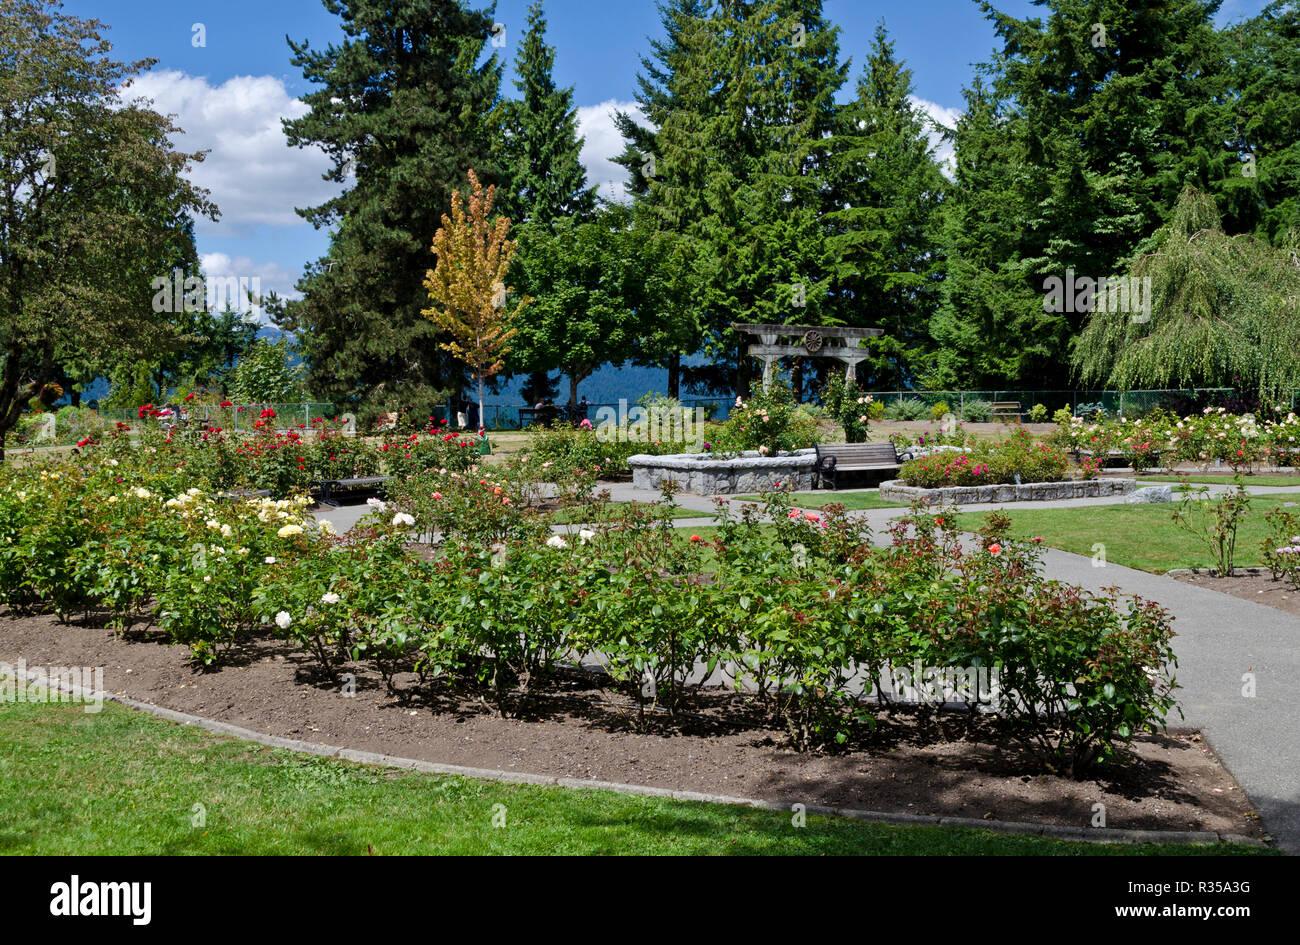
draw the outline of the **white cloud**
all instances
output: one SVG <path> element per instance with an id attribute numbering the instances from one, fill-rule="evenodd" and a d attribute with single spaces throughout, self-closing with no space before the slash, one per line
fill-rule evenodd
<path id="1" fill-rule="evenodd" d="M 911 103 L 925 112 L 930 119 L 950 130 L 955 130 L 956 125 L 962 114 L 961 110 L 941 105 L 913 95 L 908 97 Z M 943 139 L 937 130 L 932 127 L 929 131 L 930 144 L 935 147 L 935 156 L 945 174 L 951 179 L 955 173 L 954 145 L 952 141 Z"/>
<path id="2" fill-rule="evenodd" d="M 206 282 L 208 306 L 212 309 L 223 310 L 228 299 L 236 311 L 250 311 L 244 287 L 251 288 L 254 293 L 264 297 L 273 291 L 283 298 L 300 298 L 294 286 L 298 276 L 275 262 L 258 263 L 246 256 L 233 257 L 223 252 L 200 253 L 200 265 Z M 259 313 L 261 322 L 267 322 L 264 310 Z"/>
<path id="3" fill-rule="evenodd" d="M 578 133 L 585 138 L 580 158 L 587 172 L 589 183 L 598 185 L 601 196 L 612 200 L 623 201 L 628 199 L 626 185 L 628 171 L 611 159 L 624 151 L 625 141 L 614 124 L 614 112 L 623 111 L 637 121 L 644 122 L 644 116 L 637 102 L 620 102 L 614 98 L 596 105 L 577 108 Z"/>
<path id="4" fill-rule="evenodd" d="M 292 226 L 305 224 L 294 208 L 314 206 L 337 194 L 341 186 L 320 179 L 330 162 L 319 149 L 289 147 L 281 126 L 281 118 L 299 117 L 308 110 L 303 101 L 290 97 L 281 79 L 270 76 L 235 76 L 215 88 L 204 78 L 173 70 L 146 73 L 135 79 L 124 92 L 124 98 L 149 98 L 160 113 L 176 116 L 173 122 L 185 132 L 173 138 L 176 148 L 186 151 L 210 150 L 205 160 L 192 166 L 189 176 L 194 184 L 206 188 L 221 211 L 220 222 L 199 219 L 195 225 L 199 236 L 243 236 L 255 225 Z"/>

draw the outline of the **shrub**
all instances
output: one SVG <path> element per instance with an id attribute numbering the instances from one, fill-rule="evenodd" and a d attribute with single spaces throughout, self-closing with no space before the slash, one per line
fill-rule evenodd
<path id="1" fill-rule="evenodd" d="M 992 418 L 992 405 L 989 401 L 977 400 L 970 400 L 963 403 L 961 412 L 963 420 L 967 422 L 989 422 Z"/>
<path id="2" fill-rule="evenodd" d="M 64 613 L 104 605 L 124 620 L 147 614 L 200 663 L 217 663 L 248 634 L 271 633 L 296 643 L 330 676 L 351 659 L 369 662 L 392 689 L 399 670 L 414 670 L 415 681 L 398 696 L 432 685 L 466 688 L 506 715 L 524 716 L 561 661 L 593 653 L 634 703 L 642 727 L 654 709 L 681 716 L 692 688 L 717 677 L 753 694 L 752 705 L 802 750 L 844 747 L 873 720 L 859 684 L 900 666 L 983 667 L 998 674 L 994 705 L 1011 731 L 1050 769 L 1078 777 L 1095 761 L 1112 756 L 1139 731 L 1160 725 L 1172 703 L 1168 617 L 1158 606 L 1109 594 L 1100 596 L 1040 578 L 1037 545 L 1009 540 L 1006 517 L 991 518 L 974 544 L 956 530 L 950 510 L 921 510 L 891 524 L 891 543 L 878 549 L 864 525 L 836 505 L 813 512 L 792 507 L 790 494 L 776 490 L 736 516 L 724 509 L 716 542 L 689 541 L 671 526 L 671 507 L 627 508 L 578 534 L 554 535 L 531 508 L 542 488 L 527 460 L 488 475 L 422 470 L 397 485 L 402 493 L 340 539 L 305 515 L 305 500 L 222 501 L 197 486 L 183 487 L 189 467 L 175 465 L 177 444 L 123 445 L 115 434 L 76 459 L 5 470 L 0 483 L 0 592 L 11 607 Z M 987 449 L 989 462 L 1050 465 L 1050 449 L 1022 434 Z M 435 532 L 444 540 L 413 549 L 411 539 Z M 453 503 L 440 512 L 432 490 Z"/>
<path id="3" fill-rule="evenodd" d="M 1271 570 L 1274 581 L 1286 576 L 1295 589 L 1300 590 L 1300 515 L 1283 507 L 1275 507 L 1264 514 L 1265 521 L 1270 529 L 1270 534 L 1264 540 L 1261 547 L 1261 562 Z"/>
<path id="4" fill-rule="evenodd" d="M 900 421 L 913 421 L 923 419 L 927 414 L 926 404 L 918 399 L 905 397 L 885 407 L 885 418 Z"/>
<path id="5" fill-rule="evenodd" d="M 870 422 L 872 418 L 871 409 L 878 405 L 871 395 L 865 394 L 855 385 L 849 385 L 843 375 L 833 371 L 821 396 L 828 412 L 843 428 L 847 443 L 865 442 L 868 438 Z"/>
<path id="6" fill-rule="evenodd" d="M 1035 423 L 1042 423 L 1046 421 L 1048 413 L 1046 406 L 1040 403 L 1036 403 L 1028 410 L 1028 417 L 1030 422 Z"/>
<path id="7" fill-rule="evenodd" d="M 1019 431 L 1008 439 L 996 444 L 978 444 L 964 452 L 938 452 L 904 463 L 899 475 L 908 485 L 924 488 L 1001 484 L 1016 482 L 1027 483 L 1064 480 L 1067 466 L 1066 456 L 1059 450 L 1044 443 L 1035 443 L 1027 432 Z"/>
<path id="8" fill-rule="evenodd" d="M 1250 507 L 1250 496 L 1238 475 L 1234 489 L 1223 493 L 1216 499 L 1210 500 L 1208 487 L 1186 490 L 1178 506 L 1172 513 L 1173 521 L 1207 546 L 1214 561 L 1213 571 L 1217 576 L 1226 577 L 1233 573 L 1236 536 L 1241 519 Z"/>
<path id="9" fill-rule="evenodd" d="M 738 397 L 734 407 L 716 438 L 715 447 L 721 451 L 735 453 L 753 450 L 769 454 L 810 447 L 818 440 L 816 421 L 801 410 L 794 400 L 792 391 L 782 378 L 775 378 L 767 390 L 759 390 L 747 403 Z"/>
<path id="10" fill-rule="evenodd" d="M 932 420 L 937 421 L 941 420 L 951 412 L 947 401 L 939 401 L 931 405 L 930 410 L 930 415 Z"/>

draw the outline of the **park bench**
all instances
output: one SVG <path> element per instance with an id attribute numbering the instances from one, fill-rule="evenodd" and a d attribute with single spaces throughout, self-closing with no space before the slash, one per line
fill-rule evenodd
<path id="1" fill-rule="evenodd" d="M 268 489 L 259 489 L 255 490 L 243 489 L 224 491 L 218 493 L 218 498 L 225 501 L 238 501 L 253 498 L 269 498 L 272 492 Z"/>
<path id="2" fill-rule="evenodd" d="M 334 490 L 341 490 L 367 488 L 377 489 L 393 477 L 387 476 L 367 476 L 347 478 L 322 480 L 313 484 L 320 489 L 320 504 L 336 507 L 340 504 L 333 496 Z"/>
<path id="3" fill-rule="evenodd" d="M 892 441 L 876 443 L 840 444 L 829 445 L 815 444 L 816 462 L 814 468 L 814 488 L 821 488 L 822 482 L 829 482 L 833 491 L 838 489 L 838 474 L 842 472 L 887 471 L 899 469 L 901 464 Z"/>
<path id="4" fill-rule="evenodd" d="M 991 404 L 991 415 L 993 419 L 999 420 L 1013 419 L 1019 421 L 1021 417 L 1021 406 L 1020 402 L 995 402 Z"/>
<path id="5" fill-rule="evenodd" d="M 1084 449 L 1072 449 L 1067 451 L 1077 465 L 1081 464 L 1082 459 L 1086 457 L 1091 458 L 1097 457 L 1095 451 Z M 1124 452 L 1116 449 L 1110 449 L 1100 456 L 1104 466 L 1108 461 L 1124 458 Z M 1152 469 L 1162 466 L 1161 461 L 1164 451 L 1159 449 L 1153 449 L 1149 451 L 1153 461 Z"/>

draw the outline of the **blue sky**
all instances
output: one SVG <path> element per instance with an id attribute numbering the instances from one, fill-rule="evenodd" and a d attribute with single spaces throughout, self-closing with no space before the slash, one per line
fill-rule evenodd
<path id="1" fill-rule="evenodd" d="M 287 147 L 278 119 L 302 113 L 300 97 L 310 89 L 290 64 L 286 35 L 321 47 L 341 37 L 336 20 L 318 0 L 206 0 L 64 0 L 66 12 L 105 22 L 118 59 L 158 59 L 151 72 L 136 82 L 136 93 L 148 96 L 188 134 L 176 143 L 188 150 L 211 149 L 209 159 L 193 171 L 195 181 L 209 190 L 224 214 L 220 222 L 199 224 L 199 248 L 208 275 L 258 277 L 264 288 L 290 293 L 304 263 L 324 253 L 328 237 L 299 220 L 293 208 L 314 205 L 334 194 L 336 186 L 319 180 L 326 163 L 321 154 Z M 561 84 L 574 86 L 589 175 L 611 197 L 621 192 L 622 170 L 608 160 L 622 148 L 609 117 L 614 107 L 629 108 L 641 55 L 648 53 L 648 37 L 660 35 L 654 0 L 547 0 L 548 41 L 557 48 L 556 77 Z M 938 121 L 954 121 L 974 64 L 986 59 L 994 44 L 993 31 L 974 0 L 825 0 L 826 15 L 841 28 L 841 55 L 852 60 L 852 80 L 858 76 L 876 24 L 883 20 L 914 74 L 917 97 Z M 514 95 L 512 60 L 523 30 L 529 0 L 498 0 L 495 18 L 505 26 L 506 94 Z M 1266 0 L 1225 0 L 1219 21 L 1257 14 Z M 994 5 L 1012 15 L 1030 15 L 1036 8 L 1029 0 L 1002 0 Z M 195 24 L 202 24 L 204 45 L 196 45 Z"/>

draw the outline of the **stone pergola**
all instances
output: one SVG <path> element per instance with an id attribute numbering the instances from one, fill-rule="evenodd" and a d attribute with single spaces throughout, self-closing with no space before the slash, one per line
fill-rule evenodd
<path id="1" fill-rule="evenodd" d="M 846 363 L 846 381 L 855 381 L 856 365 L 870 356 L 868 350 L 860 346 L 861 341 L 884 334 L 878 329 L 812 326 L 734 323 L 730 326 L 738 332 L 756 336 L 760 343 L 748 345 L 747 353 L 763 361 L 763 390 L 770 388 L 774 362 L 783 357 L 827 357 Z M 798 338 L 798 343 L 777 343 L 782 339 Z"/>

